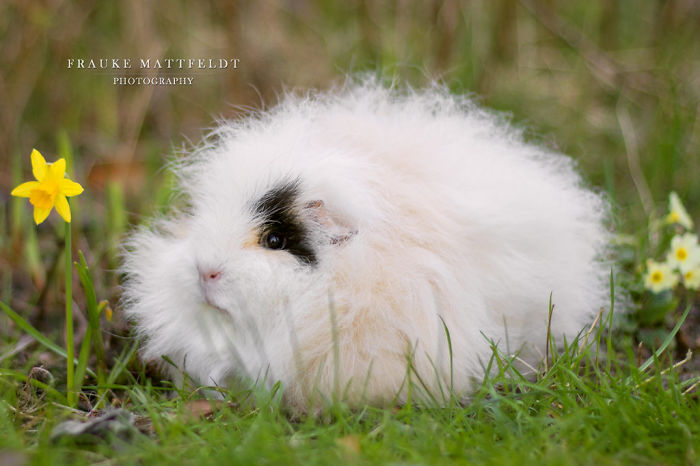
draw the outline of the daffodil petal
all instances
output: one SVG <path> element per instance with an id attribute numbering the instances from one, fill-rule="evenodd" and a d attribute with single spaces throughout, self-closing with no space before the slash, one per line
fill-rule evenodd
<path id="1" fill-rule="evenodd" d="M 58 181 L 64 178 L 66 169 L 66 162 L 64 158 L 60 158 L 49 166 L 49 173 L 52 179 Z"/>
<path id="2" fill-rule="evenodd" d="M 60 193 L 64 195 L 69 197 L 78 195 L 83 192 L 83 188 L 81 185 L 66 178 L 64 178 L 59 181 L 59 189 Z"/>
<path id="3" fill-rule="evenodd" d="M 65 195 L 61 194 L 58 194 L 55 203 L 55 207 L 57 211 L 63 218 L 66 222 L 71 223 L 71 214 L 69 204 Z"/>
<path id="4" fill-rule="evenodd" d="M 36 181 L 26 182 L 21 184 L 12 190 L 11 193 L 12 196 L 21 197 L 30 197 L 31 191 L 38 188 L 40 185 L 40 183 Z"/>
<path id="5" fill-rule="evenodd" d="M 34 209 L 33 215 L 35 223 L 38 225 L 44 221 L 48 216 L 51 210 L 52 209 L 44 209 L 36 207 Z"/>
<path id="6" fill-rule="evenodd" d="M 31 161 L 33 174 L 36 180 L 42 181 L 46 175 L 47 171 L 47 164 L 44 158 L 38 150 L 33 149 L 31 156 Z"/>

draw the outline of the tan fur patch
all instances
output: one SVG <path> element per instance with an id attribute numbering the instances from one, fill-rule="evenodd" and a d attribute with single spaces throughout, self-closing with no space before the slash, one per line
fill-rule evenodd
<path id="1" fill-rule="evenodd" d="M 242 245 L 243 248 L 251 249 L 252 248 L 260 247 L 260 236 L 258 232 L 254 230 L 249 233 L 249 234 L 245 240 Z"/>

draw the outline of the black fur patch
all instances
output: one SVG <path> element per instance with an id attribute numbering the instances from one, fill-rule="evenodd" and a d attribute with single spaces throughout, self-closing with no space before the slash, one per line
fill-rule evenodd
<path id="1" fill-rule="evenodd" d="M 298 210 L 296 203 L 299 193 L 299 181 L 293 181 L 281 184 L 267 192 L 253 204 L 253 211 L 262 221 L 260 229 L 260 240 L 262 241 L 266 234 L 273 233 L 286 239 L 286 244 L 282 249 L 293 255 L 303 264 L 316 265 L 318 261 L 316 254 L 311 245 L 308 230 L 299 217 Z"/>

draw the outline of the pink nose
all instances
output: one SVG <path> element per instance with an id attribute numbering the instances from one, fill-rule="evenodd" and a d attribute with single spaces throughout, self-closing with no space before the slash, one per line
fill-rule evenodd
<path id="1" fill-rule="evenodd" d="M 200 270 L 200 277 L 203 283 L 213 283 L 219 280 L 222 274 L 220 270 Z"/>

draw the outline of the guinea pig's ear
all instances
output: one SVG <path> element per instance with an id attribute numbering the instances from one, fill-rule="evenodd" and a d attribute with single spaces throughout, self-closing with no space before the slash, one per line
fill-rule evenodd
<path id="1" fill-rule="evenodd" d="M 353 229 L 340 220 L 330 215 L 322 200 L 315 200 L 306 203 L 304 206 L 304 211 L 308 216 L 319 228 L 322 233 L 328 240 L 330 244 L 341 244 L 349 240 L 358 231 Z"/>

